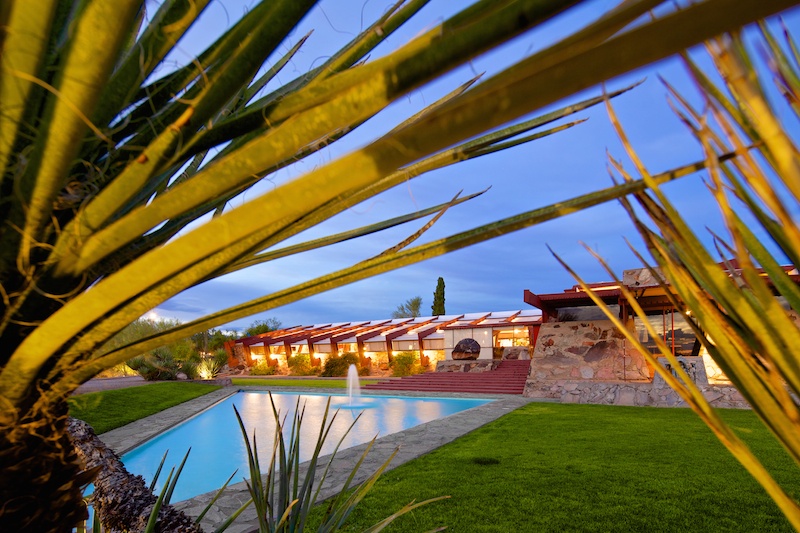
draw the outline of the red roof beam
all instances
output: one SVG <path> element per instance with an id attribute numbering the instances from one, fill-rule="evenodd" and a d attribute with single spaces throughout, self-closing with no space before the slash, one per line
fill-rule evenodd
<path id="1" fill-rule="evenodd" d="M 401 326 L 413 319 L 409 319 L 399 323 L 388 324 L 378 328 L 373 331 L 369 331 L 359 335 L 357 335 L 357 342 L 362 342 L 375 337 L 381 335 L 385 332 Z"/>
<path id="2" fill-rule="evenodd" d="M 450 324 L 457 321 L 465 315 L 459 315 L 459 316 L 449 320 L 442 322 L 436 323 L 418 332 L 418 335 L 421 339 L 428 336 L 439 329 L 443 329 Z"/>

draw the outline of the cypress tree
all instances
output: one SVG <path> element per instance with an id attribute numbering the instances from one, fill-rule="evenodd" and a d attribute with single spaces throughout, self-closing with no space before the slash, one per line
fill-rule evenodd
<path id="1" fill-rule="evenodd" d="M 435 316 L 445 315 L 445 284 L 443 278 L 439 276 L 434 294 L 432 308 L 432 314 Z"/>

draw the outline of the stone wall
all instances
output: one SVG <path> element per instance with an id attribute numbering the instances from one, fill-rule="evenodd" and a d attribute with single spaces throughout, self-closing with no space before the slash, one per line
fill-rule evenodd
<path id="1" fill-rule="evenodd" d="M 500 360 L 488 360 L 484 359 L 472 360 L 448 360 L 438 361 L 436 365 L 436 372 L 487 372 L 495 369 L 501 362 Z"/>
<path id="2" fill-rule="evenodd" d="M 608 320 L 597 320 L 585 322 L 562 322 L 542 324 L 533 354 L 532 372 L 529 381 L 553 380 L 628 381 L 650 381 L 652 373 L 644 358 L 638 351 L 631 349 L 624 338 Z"/>
<path id="3" fill-rule="evenodd" d="M 642 354 L 630 346 L 609 320 L 546 323 L 542 325 L 532 357 L 533 361 L 524 392 L 525 397 L 556 399 L 563 403 L 585 403 L 617 405 L 670 407 L 686 406 L 685 402 L 657 375 L 652 379 L 654 373 Z M 724 408 L 750 408 L 741 394 L 733 387 L 706 353 L 698 357 L 678 357 L 679 363 L 699 388 L 712 406 Z M 666 360 L 659 362 L 669 368 Z"/>
<path id="4" fill-rule="evenodd" d="M 597 382 L 566 380 L 556 380 L 526 385 L 525 396 L 535 398 L 550 398 L 559 399 L 561 403 L 603 404 L 610 405 L 668 407 L 686 407 L 686 403 L 670 387 L 656 387 L 651 383 L 609 382 Z M 720 408 L 749 408 L 749 404 L 733 386 L 704 385 L 699 387 L 711 405 Z"/>
<path id="5" fill-rule="evenodd" d="M 636 406 L 673 407 L 686 407 L 686 404 L 675 391 L 671 389 L 660 375 L 656 374 L 653 382 L 631 382 L 609 381 L 605 382 L 563 379 L 551 380 L 528 380 L 524 393 L 526 397 L 557 399 L 562 403 L 578 403 Z M 679 365 L 694 382 L 712 406 L 720 408 L 749 408 L 749 404 L 733 386 L 710 384 L 706 372 L 706 368 L 702 357 L 677 357 Z M 676 374 L 665 358 L 659 358 L 659 363 Z"/>

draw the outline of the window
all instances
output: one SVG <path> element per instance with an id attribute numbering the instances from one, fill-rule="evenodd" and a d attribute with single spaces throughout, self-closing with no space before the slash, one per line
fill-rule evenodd
<path id="1" fill-rule="evenodd" d="M 527 326 L 519 326 L 517 327 L 509 327 L 493 329 L 493 347 L 530 346 L 530 341 L 529 334 Z"/>
<path id="2" fill-rule="evenodd" d="M 695 336 L 690 326 L 680 313 L 668 308 L 656 313 L 646 316 L 647 321 L 666 344 L 673 351 L 674 355 L 689 356 L 693 355 L 693 350 L 695 342 Z M 636 316 L 634 322 L 636 334 L 645 347 L 652 353 L 659 353 L 656 343 L 650 336 L 641 318 Z"/>

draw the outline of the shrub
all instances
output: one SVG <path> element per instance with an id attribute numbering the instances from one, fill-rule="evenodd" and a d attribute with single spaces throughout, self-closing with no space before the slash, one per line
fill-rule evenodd
<path id="1" fill-rule="evenodd" d="M 199 364 L 197 368 L 197 373 L 201 379 L 213 379 L 221 373 L 225 365 L 219 363 L 219 360 L 215 357 L 210 358 L 204 358 Z"/>
<path id="2" fill-rule="evenodd" d="M 268 361 L 266 360 L 261 361 L 255 365 L 250 368 L 250 375 L 274 375 L 277 369 L 273 366 L 270 366 Z"/>
<path id="3" fill-rule="evenodd" d="M 227 351 L 224 349 L 216 350 L 213 356 L 214 360 L 221 366 L 219 367 L 223 367 L 228 364 L 229 357 Z"/>
<path id="4" fill-rule="evenodd" d="M 184 373 L 188 379 L 198 379 L 200 376 L 200 367 L 203 361 L 195 359 L 191 359 L 180 363 L 180 371 Z"/>
<path id="5" fill-rule="evenodd" d="M 422 373 L 424 371 L 418 361 L 417 355 L 413 352 L 400 352 L 394 356 L 389 364 L 393 376 L 399 377 Z"/>
<path id="6" fill-rule="evenodd" d="M 165 348 L 158 348 L 148 354 L 134 358 L 128 361 L 128 366 L 140 374 L 144 379 L 149 381 L 158 380 L 176 380 L 178 372 L 181 370 L 180 363 L 176 361 L 169 349 Z"/>
<path id="7" fill-rule="evenodd" d="M 315 368 L 311 365 L 310 354 L 299 354 L 288 358 L 288 365 L 290 374 L 300 376 L 304 376 L 315 375 L 319 373 L 319 369 Z"/>
<path id="8" fill-rule="evenodd" d="M 358 369 L 359 365 L 359 358 L 357 354 L 353 353 L 345 353 L 341 355 L 331 354 L 326 361 L 321 376 L 326 377 L 343 377 L 347 375 L 350 364 L 355 364 Z M 362 375 L 360 371 L 358 375 Z"/>

